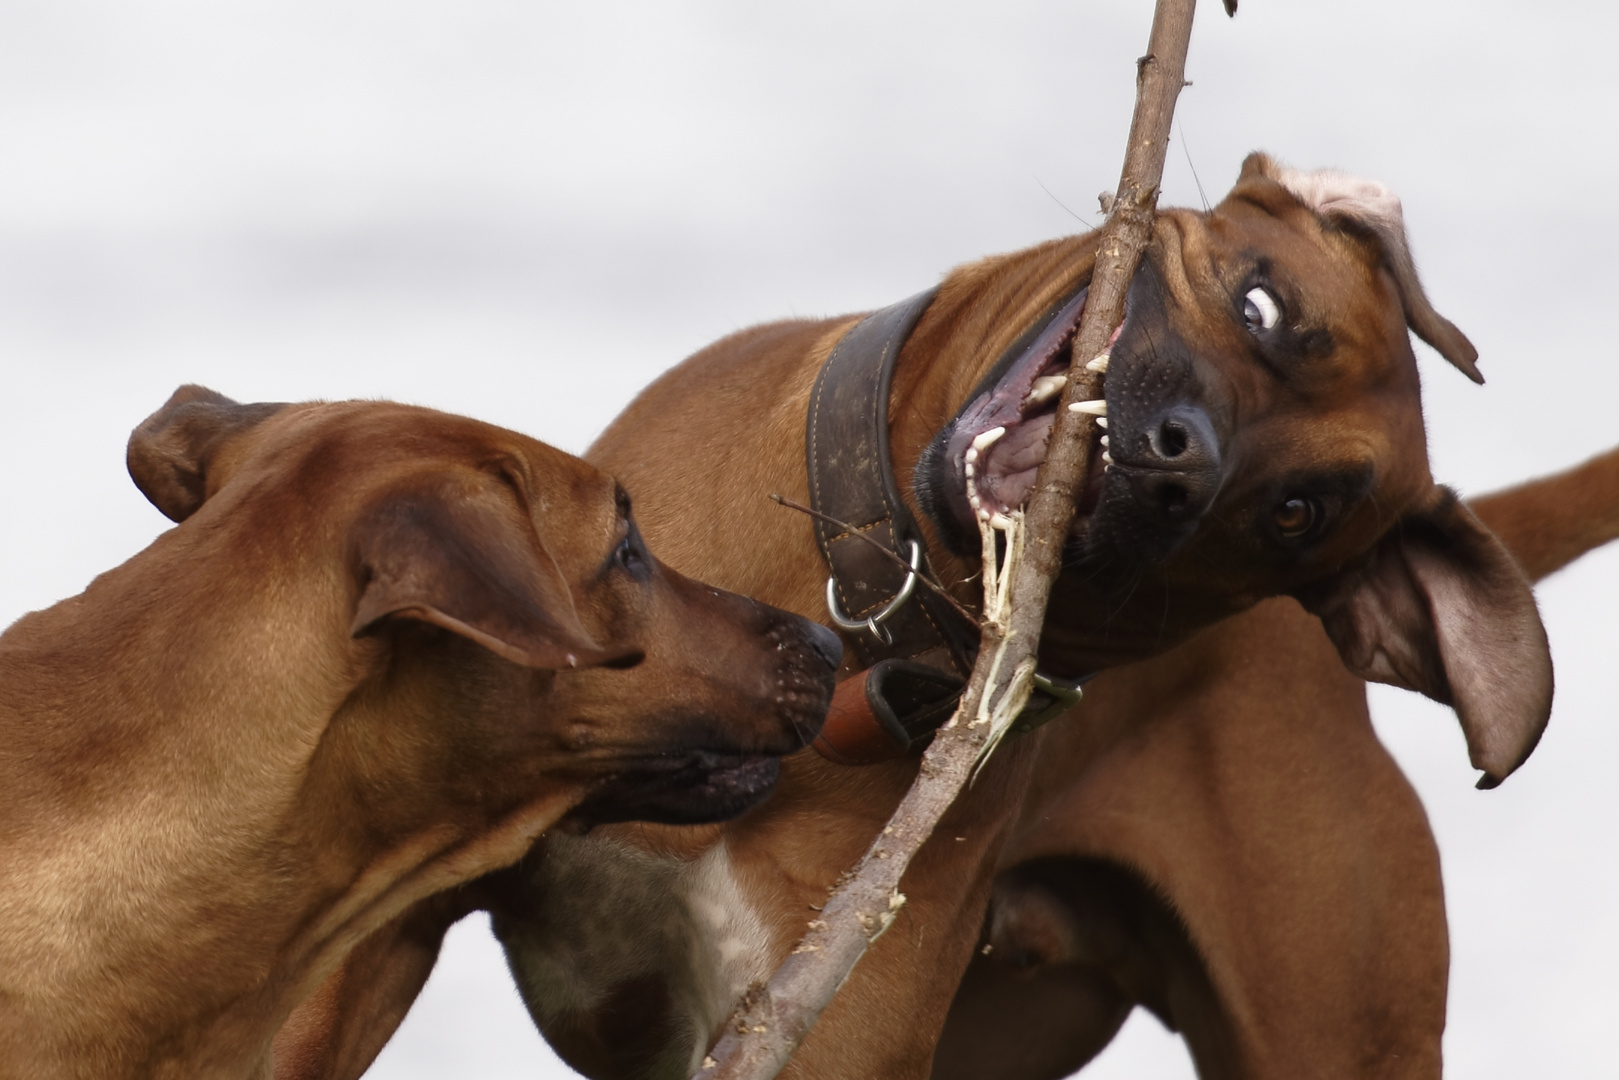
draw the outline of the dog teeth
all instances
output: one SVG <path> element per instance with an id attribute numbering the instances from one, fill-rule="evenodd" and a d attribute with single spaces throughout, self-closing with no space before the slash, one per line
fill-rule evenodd
<path id="1" fill-rule="evenodd" d="M 1110 351 L 1104 351 L 1090 361 L 1085 366 L 1085 370 L 1093 373 L 1102 374 L 1106 373 L 1108 369 L 1110 358 Z"/>
<path id="2" fill-rule="evenodd" d="M 1095 418 L 1095 422 L 1100 428 L 1105 429 L 1108 427 L 1108 421 L 1106 417 L 1099 416 Z"/>
<path id="3" fill-rule="evenodd" d="M 1071 411 L 1085 414 L 1095 417 L 1105 417 L 1107 413 L 1107 402 L 1102 399 L 1080 402 L 1074 402 L 1068 406 Z"/>
<path id="4" fill-rule="evenodd" d="M 975 463 L 978 457 L 978 451 L 976 447 L 969 447 L 964 457 L 965 463 L 969 465 Z"/>
<path id="5" fill-rule="evenodd" d="M 1024 400 L 1024 407 L 1036 406 L 1052 399 L 1060 394 L 1068 382 L 1066 375 L 1050 375 L 1036 378 L 1033 383 L 1030 391 Z"/>
<path id="6" fill-rule="evenodd" d="M 1109 447 L 1109 438 L 1106 434 L 1100 437 L 1100 446 L 1104 448 Z"/>
<path id="7" fill-rule="evenodd" d="M 982 433 L 972 441 L 971 450 L 982 452 L 986 450 L 1005 434 L 1006 430 L 1005 426 L 998 426 Z"/>
<path id="8" fill-rule="evenodd" d="M 993 528 L 1004 530 L 1011 528 L 1012 524 L 1012 520 L 1004 513 L 998 512 L 988 518 L 990 524 Z"/>
<path id="9" fill-rule="evenodd" d="M 1113 464 L 1113 460 L 1109 451 L 1104 451 L 1101 456 L 1104 463 L 1111 465 Z"/>
<path id="10" fill-rule="evenodd" d="M 970 462 L 965 465 L 965 474 L 968 479 L 975 477 L 975 468 L 973 463 Z"/>

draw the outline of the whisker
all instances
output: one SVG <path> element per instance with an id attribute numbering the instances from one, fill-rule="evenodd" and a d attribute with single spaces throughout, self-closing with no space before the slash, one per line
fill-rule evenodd
<path id="1" fill-rule="evenodd" d="M 1189 169 L 1192 173 L 1205 214 L 1210 212 L 1211 208 L 1189 151 L 1189 147 L 1184 135 L 1184 124 L 1177 119 L 1176 126 Z"/>

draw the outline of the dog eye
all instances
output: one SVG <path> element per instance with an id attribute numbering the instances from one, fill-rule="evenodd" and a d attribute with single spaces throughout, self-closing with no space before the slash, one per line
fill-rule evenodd
<path id="1" fill-rule="evenodd" d="M 1250 332 L 1272 329 L 1280 319 L 1279 305 L 1267 290 L 1261 287 L 1256 287 L 1248 291 L 1244 299 L 1244 319 Z"/>
<path id="2" fill-rule="evenodd" d="M 1301 497 L 1293 497 L 1285 501 L 1273 511 L 1273 521 L 1282 537 L 1291 540 L 1302 538 L 1315 528 L 1321 517 L 1319 504 L 1313 499 Z"/>
<path id="3" fill-rule="evenodd" d="M 651 569 L 647 552 L 641 544 L 638 532 L 632 529 L 614 552 L 614 559 L 619 565 L 637 579 L 644 578 Z"/>

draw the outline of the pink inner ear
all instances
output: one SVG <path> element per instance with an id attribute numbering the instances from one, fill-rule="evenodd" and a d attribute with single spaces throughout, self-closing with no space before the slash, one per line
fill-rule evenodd
<path id="1" fill-rule="evenodd" d="M 1390 188 L 1378 181 L 1354 176 L 1337 170 L 1303 171 L 1278 165 L 1272 177 L 1308 207 L 1323 215 L 1338 214 L 1360 222 L 1384 234 L 1400 237 L 1403 246 L 1404 225 L 1400 200 Z"/>

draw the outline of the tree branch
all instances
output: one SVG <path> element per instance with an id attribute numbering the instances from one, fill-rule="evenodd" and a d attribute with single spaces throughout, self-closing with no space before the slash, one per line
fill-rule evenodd
<path id="1" fill-rule="evenodd" d="M 867 948 L 887 928 L 906 900 L 897 887 L 906 867 L 970 777 L 974 767 L 991 750 L 1026 702 L 1049 592 L 1075 510 L 1075 496 L 1087 474 L 1095 418 L 1068 406 L 1100 397 L 1102 371 L 1087 371 L 1086 362 L 1102 355 L 1123 316 L 1126 292 L 1150 236 L 1176 99 L 1182 86 L 1195 0 L 1158 0 L 1146 55 L 1138 61 L 1138 94 L 1120 181 L 1099 240 L 1089 294 L 1072 351 L 1074 362 L 1026 511 L 1010 514 L 1004 562 L 998 558 L 995 530 L 983 522 L 984 590 L 983 636 L 977 662 L 955 716 L 940 731 L 923 757 L 919 776 L 851 877 L 839 888 L 768 984 L 752 988 L 696 1077 L 700 1080 L 768 1080 L 780 1071 Z"/>

